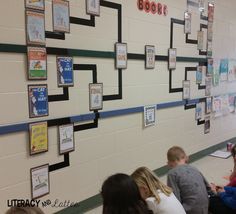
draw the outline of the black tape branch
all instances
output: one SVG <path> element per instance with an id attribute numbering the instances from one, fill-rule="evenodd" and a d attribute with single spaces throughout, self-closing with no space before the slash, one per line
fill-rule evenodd
<path id="1" fill-rule="evenodd" d="M 63 94 L 55 95 L 49 95 L 48 98 L 48 102 L 53 102 L 64 101 L 69 100 L 69 91 L 68 87 L 63 87 Z"/>
<path id="2" fill-rule="evenodd" d="M 93 122 L 92 123 L 77 125 L 74 126 L 74 132 L 76 132 L 90 129 L 97 128 L 98 126 L 98 120 L 100 116 L 99 115 L 98 111 L 96 110 L 94 111 L 95 115 L 95 118 Z"/>
<path id="3" fill-rule="evenodd" d="M 52 39 L 65 40 L 65 33 L 57 32 L 45 31 L 45 37 L 48 38 Z"/>
<path id="4" fill-rule="evenodd" d="M 50 172 L 64 168 L 70 166 L 70 158 L 69 153 L 65 153 L 67 154 L 64 154 L 64 160 L 65 161 L 61 162 L 55 164 L 49 165 L 49 172 Z"/>

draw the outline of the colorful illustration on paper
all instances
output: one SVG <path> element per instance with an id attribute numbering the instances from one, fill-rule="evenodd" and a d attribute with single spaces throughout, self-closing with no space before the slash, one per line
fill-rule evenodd
<path id="1" fill-rule="evenodd" d="M 220 80 L 220 60 L 214 60 L 214 67 L 213 74 L 212 79 L 213 77 L 213 85 L 214 87 L 219 86 Z"/>
<path id="2" fill-rule="evenodd" d="M 228 70 L 228 81 L 235 81 L 236 79 L 236 59 L 229 59 Z"/>
<path id="3" fill-rule="evenodd" d="M 212 97 L 207 97 L 206 100 L 206 112 L 205 110 L 206 114 L 207 114 L 211 113 L 212 109 Z"/>
<path id="4" fill-rule="evenodd" d="M 35 154 L 43 152 L 48 151 L 48 131 L 47 122 L 38 122 L 40 123 L 36 123 L 30 124 L 30 155 Z"/>
<path id="5" fill-rule="evenodd" d="M 48 114 L 48 98 L 47 85 L 29 85 L 28 87 L 29 105 L 29 114 L 30 118 L 45 116 L 49 115 Z"/>
<path id="6" fill-rule="evenodd" d="M 208 58 L 207 61 L 208 61 L 207 68 L 207 74 L 208 76 L 212 76 L 214 69 L 214 62 L 213 58 Z"/>
<path id="7" fill-rule="evenodd" d="M 127 68 L 127 44 L 123 43 L 116 43 L 116 68 L 118 69 L 122 69 L 123 67 L 123 69 Z"/>
<path id="8" fill-rule="evenodd" d="M 197 66 L 196 77 L 196 84 L 201 84 L 202 82 L 202 76 L 203 78 L 202 71 L 202 66 Z"/>
<path id="9" fill-rule="evenodd" d="M 221 96 L 222 102 L 222 113 L 223 115 L 227 115 L 229 112 L 229 96 L 230 95 L 226 94 Z"/>
<path id="10" fill-rule="evenodd" d="M 73 66 L 73 58 L 71 57 L 57 57 L 57 62 L 58 80 L 58 86 L 73 86 L 74 84 Z"/>
<path id="11" fill-rule="evenodd" d="M 229 112 L 231 113 L 235 112 L 235 101 L 236 103 L 235 99 L 236 95 L 235 93 L 231 93 L 230 95 L 229 93 Z"/>
<path id="12" fill-rule="evenodd" d="M 25 4 L 26 8 L 41 10 L 44 10 L 45 4 L 44 0 L 25 0 Z"/>
<path id="13" fill-rule="evenodd" d="M 220 62 L 220 77 L 221 81 L 227 81 L 228 79 L 228 59 L 221 59 Z"/>
<path id="14" fill-rule="evenodd" d="M 46 48 L 32 47 L 28 47 L 28 78 L 29 80 L 36 79 L 47 79 L 47 59 Z"/>
<path id="15" fill-rule="evenodd" d="M 217 117 L 222 116 L 222 100 L 221 96 L 214 96 L 213 99 L 213 104 L 212 108 L 213 106 L 214 117 Z"/>
<path id="16" fill-rule="evenodd" d="M 195 115 L 195 119 L 197 120 L 201 120 L 202 116 L 202 103 L 198 103 L 196 104 Z"/>

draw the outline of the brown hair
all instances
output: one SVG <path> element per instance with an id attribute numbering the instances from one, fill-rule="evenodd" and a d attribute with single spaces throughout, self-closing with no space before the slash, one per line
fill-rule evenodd
<path id="1" fill-rule="evenodd" d="M 12 207 L 5 213 L 8 214 L 44 214 L 44 213 L 40 208 L 36 207 Z"/>
<path id="2" fill-rule="evenodd" d="M 185 152 L 181 147 L 177 146 L 174 146 L 170 148 L 167 153 L 167 157 L 168 161 L 178 161 L 187 157 Z"/>
<path id="3" fill-rule="evenodd" d="M 236 155 L 236 143 L 232 148 L 231 153 L 234 158 Z"/>
<path id="4" fill-rule="evenodd" d="M 167 196 L 171 196 L 170 195 L 172 192 L 171 188 L 166 185 L 160 181 L 158 177 L 154 175 L 154 174 L 151 170 L 146 167 L 141 167 L 137 169 L 133 172 L 131 176 L 139 187 L 144 187 L 148 189 L 150 193 L 150 196 L 155 198 L 158 204 L 161 200 L 157 190 L 159 190 Z"/>

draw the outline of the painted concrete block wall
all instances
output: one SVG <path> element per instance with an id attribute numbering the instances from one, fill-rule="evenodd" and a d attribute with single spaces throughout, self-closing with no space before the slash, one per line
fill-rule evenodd
<path id="1" fill-rule="evenodd" d="M 143 114 L 139 113 L 103 119 L 99 119 L 98 128 L 75 133 L 76 150 L 70 154 L 70 166 L 66 168 L 50 173 L 50 194 L 41 199 L 46 199 L 79 202 L 98 193 L 105 178 L 113 173 L 119 172 L 130 173 L 136 168 L 143 165 L 156 169 L 166 164 L 166 150 L 173 145 L 182 146 L 190 154 L 206 148 L 236 136 L 236 115 L 232 114 L 216 119 L 211 120 L 211 133 L 204 136 L 204 126 L 197 126 L 195 119 L 195 109 L 186 111 L 182 106 L 157 111 L 157 125 L 149 128 L 143 129 Z M 49 152 L 30 157 L 28 146 L 28 133 L 24 132 L 0 135 L 0 210 L 2 214 L 7 208 L 7 199 L 31 198 L 30 183 L 30 168 L 47 163 L 52 164 L 63 161 L 63 156 L 58 156 L 58 138 L 57 127 L 49 127 Z M 122 4 L 122 30 L 123 42 L 128 43 L 128 52 L 143 54 L 145 44 L 156 45 L 158 55 L 166 55 L 170 44 L 170 19 L 175 18 L 183 20 L 183 14 L 186 9 L 186 0 L 165 0 L 161 1 L 168 6 L 168 17 L 149 14 L 137 10 L 136 0 L 110 0 Z M 182 100 L 182 93 L 169 94 L 169 79 L 167 67 L 167 62 L 157 61 L 155 70 L 144 70 L 144 61 L 129 60 L 127 69 L 123 71 L 123 98 L 120 100 L 104 102 L 104 111 Z M 1 126 L 23 122 L 36 121 L 36 119 L 29 119 L 28 110 L 27 85 L 35 83 L 26 79 L 26 54 L 0 53 L 0 66 L 1 70 L 0 87 L 0 98 L 1 102 L 0 121 Z M 96 19 L 94 28 L 80 25 L 71 25 L 71 33 L 66 35 L 66 41 L 47 39 L 47 46 L 104 51 L 114 51 L 114 44 L 117 40 L 117 12 L 101 6 L 101 16 Z M 215 0 L 215 12 L 213 50 L 214 58 L 236 58 L 236 15 L 234 11 L 236 4 L 234 0 L 219 1 Z M 86 71 L 74 71 L 75 86 L 69 89 L 70 100 L 61 102 L 49 103 L 49 116 L 40 120 L 84 114 L 89 112 L 88 84 L 92 81 L 91 73 Z M 0 9 L 0 43 L 20 44 L 25 45 L 25 17 L 24 0 L 9 0 L 2 2 Z M 114 68 L 114 60 L 83 57 L 74 57 L 74 63 L 83 64 L 88 63 L 97 64 L 98 76 L 98 82 L 104 82 L 104 94 L 114 94 L 118 92 L 117 81 L 117 72 Z M 199 57 L 196 45 L 186 44 L 182 25 L 174 25 L 174 46 L 178 52 L 178 56 Z M 49 94 L 60 94 L 62 90 L 57 87 L 56 65 L 55 56 L 48 55 L 48 80 L 36 83 L 48 83 Z M 85 0 L 70 0 L 70 15 L 82 18 L 88 18 L 85 12 Z M 182 87 L 182 81 L 184 77 L 184 67 L 198 65 L 194 63 L 187 63 L 179 62 L 173 74 L 173 87 Z M 195 81 L 195 71 L 187 76 L 191 83 L 191 99 L 203 97 L 206 92 L 198 90 Z M 236 92 L 235 83 L 228 83 L 214 89 L 214 94 Z M 51 0 L 46 0 L 46 30 L 52 31 Z M 194 13 L 191 38 L 196 39 L 200 21 L 199 14 Z M 63 208 L 48 207 L 43 210 L 47 213 L 52 213 Z"/>

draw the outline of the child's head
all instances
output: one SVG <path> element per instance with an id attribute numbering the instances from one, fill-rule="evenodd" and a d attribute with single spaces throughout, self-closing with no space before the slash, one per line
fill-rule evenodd
<path id="1" fill-rule="evenodd" d="M 10 207 L 6 213 L 7 214 L 44 214 L 44 213 L 40 208 L 36 207 L 11 207 L 11 209 Z"/>
<path id="2" fill-rule="evenodd" d="M 140 167 L 133 172 L 131 176 L 134 180 L 138 186 L 139 188 L 140 193 L 143 199 L 145 199 L 149 197 L 155 197 L 158 203 L 160 202 L 160 198 L 158 194 L 157 190 L 159 190 L 168 196 L 171 194 L 172 190 L 167 186 L 160 181 L 154 174 L 151 170 L 145 167 Z"/>
<path id="3" fill-rule="evenodd" d="M 142 199 L 138 187 L 134 181 L 131 177 L 125 174 L 118 173 L 107 178 L 104 182 L 102 186 L 102 190 L 101 193 L 103 200 L 103 214 L 120 213 L 124 213 L 129 214 L 133 213 L 140 214 L 147 214 L 149 213 L 146 202 Z"/>
<path id="4" fill-rule="evenodd" d="M 178 166 L 176 165 L 181 165 L 187 163 L 188 159 L 188 158 L 185 152 L 182 148 L 177 146 L 174 146 L 170 148 L 167 153 L 168 165 L 173 168 L 174 167 Z"/>

